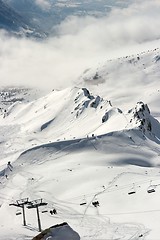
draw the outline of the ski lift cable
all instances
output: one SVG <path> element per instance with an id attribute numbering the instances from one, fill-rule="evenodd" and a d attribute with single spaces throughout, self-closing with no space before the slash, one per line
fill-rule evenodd
<path id="1" fill-rule="evenodd" d="M 48 210 L 43 212 L 43 213 L 48 215 L 50 212 L 50 210 L 54 208 L 55 209 L 54 205 L 55 203 L 56 202 L 53 203 L 52 201 L 48 200 L 47 199 L 48 203 L 47 208 Z M 67 221 L 63 218 L 63 213 L 62 215 L 59 211 L 58 216 L 63 222 Z M 77 216 L 77 213 L 76 214 Z"/>
<path id="2" fill-rule="evenodd" d="M 83 216 L 80 223 L 81 225 L 83 223 L 86 213 L 91 204 L 95 198 L 95 194 L 89 203 L 88 203 L 83 214 Z"/>
<path id="3" fill-rule="evenodd" d="M 140 211 L 126 212 L 120 212 L 112 213 L 108 213 L 98 214 L 101 216 L 105 216 L 120 215 L 128 215 L 141 214 L 145 214 L 153 212 L 160 212 L 160 209 L 153 209 L 149 210 Z M 87 206 L 87 207 L 84 212 L 83 214 L 76 213 L 76 216 L 82 217 L 81 224 L 83 221 L 85 216 L 87 215 L 87 217 L 92 216 L 92 217 L 95 215 L 86 214 L 88 208 L 93 200 L 94 200 L 95 196 L 94 196 Z M 62 217 L 62 216 L 61 214 L 61 218 L 64 220 Z M 52 203 L 51 200 L 50 202 Z"/>
<path id="4" fill-rule="evenodd" d="M 98 192 L 94 193 L 96 192 L 88 194 L 87 194 L 84 196 L 89 197 L 90 197 L 94 195 L 95 196 L 97 196 L 101 194 L 106 194 L 122 190 L 127 188 L 132 185 L 130 183 L 129 185 L 125 185 L 121 187 L 114 189 L 108 189 L 108 190 L 106 189 L 97 193 Z M 74 198 L 69 199 L 67 200 L 69 201 L 64 201 L 69 204 L 73 204 L 73 203 L 68 200 L 72 200 L 78 199 L 82 197 L 82 195 L 81 195 L 79 196 L 78 196 Z M 143 184 L 147 183 L 149 181 L 144 181 Z M 160 184 L 158 184 L 154 186 L 159 186 Z M 76 205 L 80 205 L 75 203 L 74 203 Z M 134 185 L 135 187 L 135 182 Z M 134 192 L 136 192 L 135 190 Z"/>
<path id="5" fill-rule="evenodd" d="M 96 196 L 97 196 L 104 193 L 105 194 L 110 193 L 124 189 L 129 187 L 132 184 L 127 184 L 129 185 L 125 185 L 121 187 L 114 189 L 104 189 L 104 190 L 97 193 L 96 191 L 96 193 L 94 192 L 95 193 L 86 194 L 85 197 L 88 197 L 93 196 L 93 197 L 90 201 L 87 208 L 88 208 Z M 84 198 L 84 193 L 83 195 L 81 195 L 70 199 L 72 200 L 81 198 L 83 196 Z M 73 203 L 69 201 L 62 201 L 69 204 L 79 205 L 79 203 Z M 50 201 L 50 204 L 59 205 L 56 201 L 54 202 L 51 201 L 46 199 L 49 203 Z M 148 180 L 146 181 L 136 182 L 136 184 L 141 183 L 145 184 L 146 182 L 147 184 Z M 2 199 L 9 200 L 7 201 L 13 200 L 13 198 L 11 199 L 7 198 L 9 199 L 2 197 L 0 197 Z M 160 184 L 156 184 L 155 186 L 159 186 Z M 150 184 L 151 182 L 152 181 L 154 180 L 150 180 Z M 68 200 L 70 200 L 69 198 Z M 135 183 L 134 184 L 135 186 Z M 58 202 L 58 199 L 57 200 Z"/>
<path id="6" fill-rule="evenodd" d="M 110 213 L 102 213 L 98 215 L 100 216 L 104 216 L 119 215 L 127 215 L 142 214 L 147 214 L 155 212 L 156 214 L 156 212 L 160 212 L 160 209 L 153 209 L 149 210 L 138 211 L 126 212 L 118 212 L 112 213 L 114 212 Z M 97 215 L 90 214 L 86 214 L 87 217 L 93 217 Z M 76 216 L 78 217 L 79 215 L 80 217 L 84 215 L 85 214 L 78 214 L 77 212 Z"/>
<path id="7" fill-rule="evenodd" d="M 136 214 L 140 214 L 145 213 L 143 214 L 147 213 L 156 212 L 160 212 L 160 209 L 153 209 L 149 210 L 140 211 L 130 212 L 123 212 L 119 213 L 121 212 L 117 213 L 119 212 L 115 213 L 106 213 L 100 215 L 104 216 L 117 215 L 129 215 Z"/>
<path id="8" fill-rule="evenodd" d="M 53 202 L 49 200 L 45 199 L 48 203 L 47 207 L 45 208 L 46 210 L 47 208 L 49 213 L 50 211 L 49 212 L 50 209 L 54 209 L 58 210 L 58 212 L 62 211 L 63 208 L 64 210 L 64 205 L 66 207 L 64 204 L 66 204 L 66 201 L 61 207 L 61 204 L 57 203 L 58 202 Z M 78 205 L 80 204 L 73 204 L 77 206 Z M 57 201 L 59 201 L 58 199 Z"/>
<path id="9" fill-rule="evenodd" d="M 99 194 L 101 193 L 107 194 L 108 193 L 122 190 L 132 186 L 133 184 L 133 183 L 131 184 L 127 184 L 120 187 L 113 187 L 109 189 L 106 188 L 106 189 L 100 192 L 99 193 Z M 151 181 L 152 180 L 146 180 L 144 181 L 140 181 L 134 182 L 134 185 L 140 185 L 145 184 Z M 85 195 L 83 194 L 84 195 L 80 195 L 72 198 L 67 199 L 67 201 L 71 200 L 75 200 L 80 198 Z M 92 195 L 98 194 L 97 192 L 91 192 L 93 193 L 85 194 L 86 198 L 87 197 L 94 196 Z M 156 186 L 159 186 L 160 184 L 156 184 Z M 156 181 L 155 179 L 154 181 Z"/>
<path id="10" fill-rule="evenodd" d="M 114 189 L 110 189 L 108 190 L 106 189 L 97 193 L 98 192 L 84 195 L 87 197 L 92 196 L 94 197 L 92 198 L 87 206 L 87 209 L 84 211 L 86 212 L 88 208 L 91 204 L 92 202 L 95 198 L 97 196 L 104 193 L 108 193 L 111 192 L 111 193 L 115 191 L 118 191 L 122 189 L 128 188 L 128 186 L 132 185 L 131 184 L 125 185 L 121 187 Z M 53 205 L 53 204 L 55 205 L 59 205 L 59 203 L 55 202 L 57 201 L 53 202 L 51 201 L 46 199 L 49 203 Z M 65 203 L 79 205 L 79 202 L 78 204 L 69 202 L 70 201 L 66 202 L 68 201 L 62 201 Z M 83 195 L 85 194 L 81 195 L 77 197 L 72 198 L 74 201 L 74 199 L 78 199 L 83 196 L 85 196 Z M 139 183 L 147 183 L 148 181 L 148 180 L 146 181 L 136 182 L 136 184 Z M 155 186 L 159 185 L 160 185 L 160 184 L 158 184 Z M 8 198 L 7 200 L 9 200 Z M 151 180 L 150 181 L 151 183 Z M 12 199 L 13 201 L 13 198 Z M 58 199 L 57 200 L 58 202 Z"/>
<path id="11" fill-rule="evenodd" d="M 13 198 L 7 198 L 3 196 L 0 196 L 0 200 L 1 199 L 11 202 L 9 201 L 13 201 Z"/>
<path id="12" fill-rule="evenodd" d="M 98 215 L 102 216 L 117 215 L 127 215 L 138 214 L 155 212 L 160 212 L 160 209 L 152 209 L 148 210 L 138 211 L 126 212 L 122 212 L 108 213 L 104 213 Z M 85 214 L 80 214 L 76 213 L 76 216 L 82 216 Z M 87 214 L 87 216 L 92 216 L 92 217 L 95 215 L 91 214 Z"/>

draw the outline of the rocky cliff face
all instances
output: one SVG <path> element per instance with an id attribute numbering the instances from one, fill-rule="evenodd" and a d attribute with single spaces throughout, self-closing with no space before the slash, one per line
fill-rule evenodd
<path id="1" fill-rule="evenodd" d="M 134 122 L 139 128 L 140 129 L 144 132 L 146 131 L 150 131 L 151 133 L 152 128 L 152 124 L 150 118 L 150 111 L 147 105 L 142 102 L 138 102 L 135 107 L 131 110 L 129 110 L 129 114 L 130 112 L 132 116 L 130 122 L 131 123 L 133 123 Z"/>

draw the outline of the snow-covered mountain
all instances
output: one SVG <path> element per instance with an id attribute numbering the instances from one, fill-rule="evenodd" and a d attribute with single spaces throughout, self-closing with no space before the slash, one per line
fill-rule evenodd
<path id="1" fill-rule="evenodd" d="M 147 97 L 147 103 L 150 107 L 154 116 L 160 121 L 159 107 L 159 103 L 160 87 L 158 80 L 160 76 L 159 70 L 160 66 L 160 52 L 159 48 L 155 48 L 155 49 L 139 52 L 136 54 L 128 55 L 114 59 L 108 60 L 100 64 L 92 69 L 86 69 L 84 73 L 80 77 L 78 81 L 78 85 L 81 86 L 89 87 L 92 91 L 107 97 L 115 105 L 125 110 L 129 109 L 134 101 L 134 103 L 141 101 L 146 102 Z"/>
<path id="2" fill-rule="evenodd" d="M 159 169 L 160 163 L 160 123 L 159 104 L 160 100 L 159 89 L 159 48 L 155 50 L 101 63 L 95 68 L 85 71 L 78 80 L 78 87 L 72 87 L 61 90 L 53 90 L 49 93 L 44 95 L 36 91 L 24 88 L 1 88 L 0 131 L 0 148 L 1 152 L 0 169 L 0 213 L 1 219 L 0 230 L 0 238 L 4 240 L 23 239 L 32 239 L 38 232 L 36 210 L 25 206 L 27 226 L 22 226 L 22 215 L 20 215 L 20 208 L 16 208 L 17 200 L 27 198 L 31 201 L 41 198 L 47 205 L 39 207 L 42 229 L 64 222 L 68 223 L 79 235 L 82 240 L 110 239 L 159 240 L 159 209 L 160 175 Z M 57 214 L 53 214 L 52 209 L 56 209 Z"/>
<path id="3" fill-rule="evenodd" d="M 134 1 L 132 0 L 127 1 L 127 3 L 121 0 L 122 1 L 98 0 L 91 1 L 85 0 L 78 0 L 80 1 L 74 0 L 47 0 L 43 1 L 31 0 L 6 0 L 8 4 L 25 17 L 30 24 L 33 24 L 39 26 L 42 31 L 49 33 L 53 32 L 53 27 L 58 24 L 62 21 L 69 16 L 91 16 L 100 17 L 106 15 L 106 13 L 110 12 L 112 8 L 116 7 L 121 8 L 123 8 L 127 6 Z"/>
<path id="4" fill-rule="evenodd" d="M 41 31 L 36 29 L 33 25 L 33 24 L 28 23 L 24 16 L 23 17 L 7 4 L 1 0 L 0 1 L 0 29 L 4 29 L 5 30 L 11 34 L 13 34 L 17 36 L 21 36 L 32 37 L 41 38 L 46 36 L 46 34 Z"/>

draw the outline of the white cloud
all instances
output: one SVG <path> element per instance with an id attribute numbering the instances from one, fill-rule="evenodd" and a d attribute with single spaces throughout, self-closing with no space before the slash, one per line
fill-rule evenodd
<path id="1" fill-rule="evenodd" d="M 68 18 L 55 29 L 57 34 L 56 36 L 50 38 L 44 42 L 38 42 L 27 39 L 18 39 L 5 37 L 3 33 L 0 34 L 0 85 L 21 84 L 39 86 L 50 88 L 59 87 L 66 87 L 72 83 L 86 68 L 90 67 L 103 59 L 106 59 L 129 53 L 134 51 L 134 46 L 138 44 L 141 45 L 145 42 L 154 40 L 160 38 L 160 2 L 155 0 L 147 1 L 139 1 L 128 8 L 119 10 L 117 9 L 113 11 L 109 16 L 99 19 L 88 17 L 83 18 L 73 17 Z M 154 45 L 155 48 L 160 46 Z"/>
<path id="2" fill-rule="evenodd" d="M 48 0 L 35 0 L 35 2 L 41 9 L 45 10 L 49 10 L 51 6 L 50 1 Z"/>

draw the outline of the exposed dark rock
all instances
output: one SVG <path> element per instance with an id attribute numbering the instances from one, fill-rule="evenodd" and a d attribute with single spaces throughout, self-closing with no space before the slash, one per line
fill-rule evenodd
<path id="1" fill-rule="evenodd" d="M 103 100 L 103 99 L 99 97 L 101 96 L 93 96 L 89 91 L 87 88 L 82 88 L 82 91 L 80 95 L 78 92 L 78 96 L 75 98 L 74 102 L 79 104 L 73 109 L 78 112 L 76 112 L 76 117 L 78 117 L 81 113 L 82 115 L 83 111 L 89 107 L 95 108 L 96 109 Z"/>
<path id="2" fill-rule="evenodd" d="M 101 100 L 100 96 L 97 96 L 94 101 L 90 104 L 91 107 L 96 108 L 97 108 Z"/>
<path id="3" fill-rule="evenodd" d="M 133 109 L 128 111 L 128 113 L 134 114 L 133 115 L 133 116 L 130 121 L 130 124 L 134 120 L 137 125 L 141 131 L 142 130 L 143 132 L 147 131 L 151 132 L 152 128 L 152 124 L 150 120 L 150 111 L 147 104 L 145 104 L 142 102 L 137 102 L 136 107 Z"/>
<path id="4" fill-rule="evenodd" d="M 108 119 L 108 112 L 106 112 L 104 116 L 102 118 L 102 123 L 106 122 Z"/>
<path id="5" fill-rule="evenodd" d="M 45 230 L 31 240 L 48 240 L 46 239 L 55 240 L 80 240 L 80 238 L 79 234 L 72 229 L 65 221 L 64 223 L 55 225 Z"/>
<path id="6" fill-rule="evenodd" d="M 160 61 L 160 55 L 157 55 L 155 58 L 155 62 L 156 62 Z"/>

